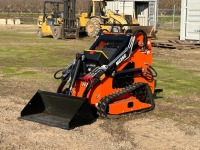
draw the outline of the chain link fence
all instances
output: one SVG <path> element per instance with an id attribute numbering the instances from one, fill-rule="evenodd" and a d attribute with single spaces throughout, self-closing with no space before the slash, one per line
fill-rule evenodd
<path id="1" fill-rule="evenodd" d="M 27 0 L 16 0 L 16 1 L 12 3 L 8 1 L 4 1 L 0 0 L 0 6 L 1 4 L 0 11 L 0 19 L 20 19 L 22 25 L 23 24 L 36 24 L 38 16 L 42 14 L 43 10 L 43 4 L 41 0 L 35 0 L 31 1 L 29 0 L 29 3 L 27 3 Z M 163 29 L 180 29 L 180 21 L 181 11 L 180 9 L 176 9 L 174 5 L 174 8 L 172 9 L 158 9 L 158 16 L 157 18 L 158 28 Z M 84 8 L 86 7 L 83 2 L 87 0 L 79 0 L 77 6 L 77 8 L 79 8 L 77 13 L 80 13 L 80 11 L 88 11 Z"/>
<path id="2" fill-rule="evenodd" d="M 21 20 L 21 24 L 36 24 L 38 16 L 42 14 L 43 12 L 43 0 L 4 0 L 0 0 L 0 19 L 19 19 Z M 87 0 L 75 0 L 77 1 L 76 5 L 77 11 L 77 13 L 80 13 L 82 11 L 87 11 L 87 9 L 89 1 Z M 51 12 L 52 6 L 50 7 L 46 7 L 46 9 L 47 13 Z M 55 1 L 60 1 L 58 0 L 52 0 Z"/>
<path id="3" fill-rule="evenodd" d="M 1 4 L 0 11 L 0 19 L 20 19 L 21 23 L 24 24 L 35 24 L 38 16 L 42 11 L 42 1 L 40 0 L 32 0 L 34 1 L 28 0 L 14 0 L 16 1 L 10 0 L 5 0 L 7 1 L 0 0 L 0 6 Z"/>
<path id="4" fill-rule="evenodd" d="M 175 7 L 172 9 L 158 9 L 158 20 L 157 18 L 158 27 L 161 29 L 172 29 L 179 30 L 180 28 L 180 23 L 181 13 L 181 9 L 176 9 Z"/>

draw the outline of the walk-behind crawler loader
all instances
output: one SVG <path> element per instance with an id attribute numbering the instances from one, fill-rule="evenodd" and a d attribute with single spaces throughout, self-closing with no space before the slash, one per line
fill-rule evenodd
<path id="1" fill-rule="evenodd" d="M 95 121 L 97 117 L 105 118 L 109 118 L 113 116 L 121 116 L 128 113 L 139 113 L 153 110 L 155 106 L 154 100 L 154 96 L 156 92 L 155 87 L 155 81 L 154 77 L 158 75 L 152 65 L 152 52 L 151 41 L 143 30 L 138 30 L 133 33 L 130 29 L 127 33 L 101 33 L 89 49 L 84 51 L 82 54 L 76 54 L 76 59 L 68 66 L 64 69 L 58 71 L 53 75 L 57 79 L 61 79 L 61 82 L 57 89 L 57 93 L 55 93 L 44 91 L 38 91 L 21 112 L 21 118 L 24 119 L 37 122 L 48 125 L 58 127 L 65 129 L 71 129 L 82 125 L 89 124 Z M 62 75 L 58 77 L 59 71 L 61 71 Z"/>

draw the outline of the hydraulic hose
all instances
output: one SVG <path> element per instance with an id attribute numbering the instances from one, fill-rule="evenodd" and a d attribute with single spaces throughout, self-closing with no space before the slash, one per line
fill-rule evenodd
<path id="1" fill-rule="evenodd" d="M 136 36 L 138 33 L 142 33 L 144 37 L 143 42 L 144 42 L 144 46 L 147 51 L 148 47 L 147 40 L 148 42 L 148 40 L 146 32 L 145 32 L 142 30 L 136 30 L 133 34 L 132 36 Z"/>
<path id="2" fill-rule="evenodd" d="M 61 76 L 57 76 L 57 74 L 65 70 L 64 68 L 62 69 L 57 70 L 54 74 L 54 78 L 57 79 L 61 79 L 62 78 L 62 74 Z"/>

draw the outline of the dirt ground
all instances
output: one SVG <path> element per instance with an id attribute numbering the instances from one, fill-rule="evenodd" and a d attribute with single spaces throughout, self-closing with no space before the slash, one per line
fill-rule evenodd
<path id="1" fill-rule="evenodd" d="M 129 116 L 118 119 L 103 120 L 99 119 L 95 122 L 89 125 L 82 126 L 69 131 L 19 119 L 20 113 L 29 100 L 38 89 L 51 90 L 56 89 L 56 85 L 50 81 L 45 81 L 42 83 L 36 80 L 31 80 L 24 78 L 23 79 L 15 77 L 11 78 L 3 78 L 0 74 L 0 129 L 0 149 L 4 150 L 41 150 L 45 149 L 74 150 L 94 150 L 92 149 L 101 150 L 131 150 L 135 149 L 140 150 L 156 150 L 158 149 L 167 150 L 171 149 L 176 150 L 184 149 L 189 150 L 200 150 L 200 133 L 199 122 L 197 126 L 187 123 L 182 123 L 167 117 L 159 117 L 158 114 L 166 109 L 170 110 L 170 115 L 176 115 L 177 111 L 183 111 L 180 115 L 188 115 L 187 112 L 184 112 L 184 108 L 177 107 L 172 109 L 169 103 L 162 102 L 162 97 L 157 101 L 155 110 L 144 114 L 134 115 Z M 199 64 L 200 49 L 188 50 L 170 50 L 154 48 L 154 57 L 158 57 L 161 59 L 165 59 L 177 66 L 192 69 L 199 70 L 197 73 L 200 75 L 200 63 Z M 192 118 L 198 122 L 200 121 L 200 111 L 192 108 L 186 108 L 192 111 L 191 116 L 188 116 L 189 122 Z M 190 95 L 198 105 L 200 101 L 200 98 L 194 95 Z M 177 96 L 177 101 L 183 99 L 183 97 Z M 52 70 L 42 70 L 49 72 Z"/>

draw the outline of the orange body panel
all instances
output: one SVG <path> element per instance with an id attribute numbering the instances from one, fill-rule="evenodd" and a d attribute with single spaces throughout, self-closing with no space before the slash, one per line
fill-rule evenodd
<path id="1" fill-rule="evenodd" d="M 142 68 L 143 70 L 143 75 L 145 76 L 137 75 L 135 72 L 134 77 L 134 83 L 141 82 L 147 83 L 151 90 L 153 94 L 155 86 L 154 83 L 154 79 L 150 80 L 147 80 L 144 76 L 148 77 L 149 76 L 148 72 L 146 72 L 149 65 L 152 65 L 152 52 L 151 41 L 152 40 L 148 39 L 148 50 L 144 50 L 142 42 L 143 42 L 143 36 L 144 35 L 140 34 L 135 38 L 138 42 L 138 46 L 137 48 L 133 50 L 133 52 L 130 57 L 118 66 L 117 66 L 115 70 L 117 71 L 121 71 L 129 62 L 134 62 L 135 66 L 135 68 Z M 89 100 L 90 105 L 94 106 L 97 103 L 103 98 L 108 95 L 111 94 L 120 90 L 120 88 L 114 89 L 112 87 L 113 76 L 106 76 L 102 81 L 91 89 L 88 94 L 87 97 Z M 119 114 L 125 112 L 129 112 L 133 110 L 137 110 L 147 108 L 151 106 L 150 104 L 140 102 L 139 100 L 132 96 L 129 96 L 128 99 L 124 100 L 118 100 L 111 104 L 109 104 L 109 113 L 112 114 Z M 82 97 L 84 90 L 85 90 L 88 83 L 82 80 L 77 80 L 72 90 L 72 95 L 75 96 Z M 129 108 L 127 106 L 129 102 L 133 102 L 133 107 Z"/>
<path id="2" fill-rule="evenodd" d="M 139 100 L 134 97 L 130 97 L 130 98 L 114 102 L 114 103 L 109 104 L 109 114 L 114 114 L 116 115 L 130 112 L 139 110 L 151 107 L 151 105 L 149 104 L 140 102 Z"/>

